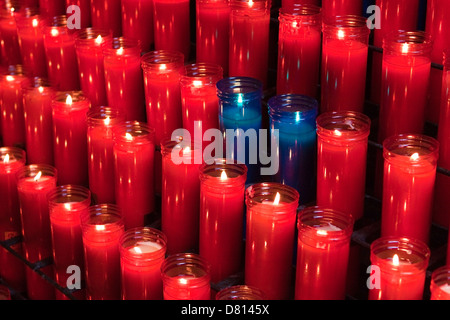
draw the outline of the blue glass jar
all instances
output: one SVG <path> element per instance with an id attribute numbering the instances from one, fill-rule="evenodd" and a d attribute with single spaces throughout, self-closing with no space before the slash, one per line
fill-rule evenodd
<path id="1" fill-rule="evenodd" d="M 268 101 L 268 105 L 271 130 L 278 130 L 279 138 L 275 149 L 278 156 L 279 165 L 279 169 L 277 173 L 274 177 L 275 181 L 288 185 L 296 189 L 300 195 L 300 204 L 306 204 L 315 200 L 316 180 L 316 144 L 317 138 L 315 121 L 318 114 L 318 101 L 311 97 L 304 95 L 292 94 L 276 95 Z"/>
<path id="2" fill-rule="evenodd" d="M 248 77 L 230 77 L 224 78 L 217 82 L 217 93 L 219 100 L 219 124 L 225 141 L 224 150 L 226 158 L 230 158 L 246 164 L 248 168 L 247 183 L 258 181 L 259 171 L 258 172 L 259 165 L 258 153 L 259 147 L 259 131 L 262 127 L 262 106 L 263 86 L 262 82 L 256 79 Z M 229 142 L 233 142 L 234 146 L 232 148 Z"/>

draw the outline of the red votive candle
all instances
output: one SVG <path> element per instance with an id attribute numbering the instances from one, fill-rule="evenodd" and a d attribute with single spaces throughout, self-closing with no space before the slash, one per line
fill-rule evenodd
<path id="1" fill-rule="evenodd" d="M 322 36 L 321 29 L 322 20 L 320 7 L 312 5 L 298 5 L 294 6 L 282 7 L 279 12 L 278 65 L 277 80 L 277 95 L 292 93 L 307 95 L 316 98 L 318 97 L 318 89 L 320 70 L 321 40 Z"/>
<path id="2" fill-rule="evenodd" d="M 364 107 L 365 95 L 366 74 L 368 53 L 368 45 L 370 30 L 367 26 L 365 17 L 357 16 L 341 16 L 324 22 L 323 29 L 321 92 L 321 112 L 342 110 L 349 111 L 363 112 Z"/>
<path id="3" fill-rule="evenodd" d="M 115 38 L 105 43 L 104 48 L 104 64 L 106 87 L 107 91 L 108 105 L 119 109 L 125 115 L 125 120 L 129 120 L 146 122 L 145 103 L 145 96 L 143 78 L 140 59 L 141 50 L 138 42 L 129 39 L 121 38 Z"/>
<path id="4" fill-rule="evenodd" d="M 119 241 L 124 231 L 124 226 L 119 207 L 113 204 L 99 204 L 90 207 L 87 215 L 81 217 L 82 234 L 84 253 L 86 276 L 86 298 L 89 300 L 120 300 L 121 296 L 121 282 L 120 259 Z"/>
<path id="5" fill-rule="evenodd" d="M 176 140 L 161 143 L 162 163 L 162 193 L 161 216 L 161 226 L 168 239 L 168 246 L 167 250 L 169 254 L 189 251 L 198 249 L 199 233 L 200 182 L 199 177 L 199 168 L 202 163 L 200 150 L 194 149 L 190 144 L 186 144 Z M 195 161 L 198 154 L 200 152 L 200 161 Z"/>
<path id="6" fill-rule="evenodd" d="M 368 139 L 370 131 L 371 122 L 369 117 L 361 113 L 346 111 L 338 112 L 327 112 L 320 115 L 316 118 L 318 141 L 317 180 L 317 197 L 316 201 L 317 205 L 337 210 L 352 215 L 355 220 L 362 218 L 364 213 L 365 192 Z"/>
<path id="7" fill-rule="evenodd" d="M 92 106 L 101 106 L 108 105 L 105 82 L 105 78 L 103 56 L 103 49 L 102 47 L 105 42 L 111 40 L 112 36 L 110 32 L 91 28 L 87 28 L 74 33 L 75 44 L 77 55 L 81 89 L 86 97 L 91 101 Z"/>
<path id="8" fill-rule="evenodd" d="M 363 1 L 359 0 L 322 0 L 322 6 L 323 14 L 325 19 L 332 18 L 337 16 L 354 15 L 361 16 L 363 13 Z"/>
<path id="9" fill-rule="evenodd" d="M 153 0 L 121 0 L 122 26 L 122 33 L 123 37 L 139 41 L 143 52 L 148 52 L 152 47 L 154 42 Z"/>
<path id="10" fill-rule="evenodd" d="M 381 230 L 382 236 L 407 236 L 428 243 L 431 224 L 431 213 L 439 148 L 439 142 L 433 138 L 422 135 L 408 135 L 395 135 L 385 140 L 383 144 L 384 166 Z"/>
<path id="11" fill-rule="evenodd" d="M 295 300 L 344 300 L 346 296 L 346 289 L 347 267 L 349 262 L 350 242 L 353 229 L 354 220 L 352 215 L 324 207 L 316 206 L 318 207 L 306 207 L 299 215 L 297 224 L 298 232 L 298 241 L 295 295 Z"/>
<path id="12" fill-rule="evenodd" d="M 91 12 L 91 24 L 93 28 L 97 29 L 106 30 L 112 33 L 114 37 L 118 37 L 122 35 L 122 26 L 121 22 L 122 17 L 121 8 L 121 0 L 91 0 L 90 4 Z"/>
<path id="13" fill-rule="evenodd" d="M 246 220 L 245 276 L 245 284 L 256 287 L 263 291 L 269 300 L 286 300 L 290 298 L 293 274 L 293 258 L 295 235 L 295 226 L 299 195 L 294 188 L 278 183 L 259 183 L 248 187 L 245 194 L 247 207 Z"/>
<path id="14" fill-rule="evenodd" d="M 70 6 L 74 5 L 79 7 L 81 16 L 80 15 L 79 21 L 75 21 L 80 23 L 80 28 L 82 29 L 86 28 L 91 27 L 91 1 L 89 0 L 65 0 L 66 7 L 68 10 L 69 6 Z M 66 13 L 69 19 L 73 13 L 76 13 L 76 11 L 72 11 L 74 12 L 71 14 L 72 13 Z"/>
<path id="15" fill-rule="evenodd" d="M 87 122 L 86 124 L 87 113 L 90 108 L 90 101 L 79 91 L 69 91 L 67 92 L 57 92 L 52 103 L 52 113 L 54 145 L 54 160 L 55 166 L 58 170 L 58 180 L 60 184 L 72 184 L 84 186 L 88 186 L 88 169 L 87 165 L 88 161 L 87 154 Z"/>
<path id="16" fill-rule="evenodd" d="M 23 103 L 25 130 L 25 136 L 27 155 L 27 162 L 33 164 L 46 163 L 44 164 L 54 165 L 53 154 L 53 133 L 52 104 L 53 96 L 55 92 L 46 80 L 41 78 L 34 78 L 30 85 L 23 88 Z"/>
<path id="17" fill-rule="evenodd" d="M 87 112 L 87 132 L 88 164 L 89 188 L 91 190 L 92 196 L 96 203 L 115 203 L 114 153 L 113 149 L 114 143 L 113 128 L 124 121 L 123 117 L 117 109 L 106 107 L 96 107 Z"/>
<path id="18" fill-rule="evenodd" d="M 265 296 L 263 292 L 259 289 L 255 287 L 244 285 L 234 285 L 223 289 L 218 292 L 215 297 L 215 300 L 265 300 Z"/>
<path id="19" fill-rule="evenodd" d="M 31 164 L 20 169 L 16 174 L 22 225 L 23 246 L 26 260 L 33 263 L 52 257 L 52 249 L 51 230 L 47 195 L 57 186 L 57 171 L 54 167 L 43 164 Z M 48 282 L 30 268 L 26 268 L 27 296 L 32 300 L 51 300 L 55 298 L 55 288 Z M 52 278 L 54 275 L 54 270 L 53 265 L 48 265 L 40 269 L 43 273 Z"/>
<path id="20" fill-rule="evenodd" d="M 0 150 L 0 206 L 2 209 L 0 215 L 0 241 L 5 241 L 21 235 L 21 228 L 20 205 L 18 196 L 16 175 L 19 170 L 24 167 L 26 160 L 26 155 L 25 151 L 19 148 L 7 147 L 2 147 Z M 2 247 L 0 250 L 0 277 L 6 281 L 10 285 L 20 292 L 25 292 L 26 288 L 25 272 L 23 263 L 11 253 Z M 11 246 L 16 252 L 22 255 L 23 251 L 21 243 Z"/>
<path id="21" fill-rule="evenodd" d="M 190 33 L 190 0 L 153 0 L 154 9 L 153 13 L 154 29 L 154 44 L 155 50 L 172 50 L 180 52 L 184 55 L 185 59 L 188 60 L 190 55 L 191 40 Z"/>
<path id="22" fill-rule="evenodd" d="M 146 216 L 153 214 L 155 207 L 154 176 L 154 153 L 155 149 L 154 138 L 154 129 L 149 127 L 146 123 L 142 123 L 133 121 L 127 121 L 117 125 L 113 130 L 114 140 L 113 153 L 114 151 L 114 157 L 115 196 L 117 205 L 121 208 L 121 213 L 124 221 L 125 229 L 144 226 Z"/>
<path id="23" fill-rule="evenodd" d="M 210 286 L 210 266 L 206 260 L 194 253 L 177 253 L 166 258 L 161 266 L 161 275 L 163 282 L 163 292 L 164 300 L 210 300 L 211 291 Z"/>
<path id="24" fill-rule="evenodd" d="M 268 70 L 270 15 L 271 2 L 267 0 L 233 0 L 230 2 L 231 10 L 230 24 L 229 65 L 229 76 L 233 77 L 240 76 L 244 76 L 259 79 L 266 88 L 268 84 Z"/>
<path id="25" fill-rule="evenodd" d="M 216 283 L 240 271 L 242 266 L 242 254 L 244 248 L 242 238 L 243 233 L 245 184 L 247 177 L 247 167 L 242 164 L 238 164 L 231 160 L 218 159 L 212 164 L 205 164 L 200 167 L 200 211 L 199 234 L 199 254 L 209 262 L 211 266 L 211 281 Z"/>
<path id="26" fill-rule="evenodd" d="M 22 64 L 22 59 L 21 54 L 18 34 L 17 30 L 16 19 L 18 8 L 12 7 L 2 8 L 0 11 L 0 35 L 1 39 L 0 44 L 1 57 L 1 61 L 4 66 Z"/>
<path id="27" fill-rule="evenodd" d="M 10 66 L 8 72 L 7 72 L 1 76 L 1 87 L 0 122 L 1 134 L 4 146 L 17 147 L 25 148 L 25 130 L 23 104 L 23 87 L 26 87 L 30 83 L 30 79 L 25 75 L 21 65 Z"/>
<path id="28" fill-rule="evenodd" d="M 75 42 L 72 31 L 68 29 L 66 16 L 57 16 L 47 22 L 43 29 L 44 44 L 47 60 L 47 65 L 48 77 L 51 84 L 55 89 L 60 91 L 75 90 L 79 90 L 80 86 L 78 66 L 75 44 Z"/>
<path id="29" fill-rule="evenodd" d="M 197 0 L 196 3 L 196 62 L 200 62 L 213 63 L 219 65 L 223 68 L 224 74 L 228 74 L 229 35 L 230 29 L 230 14 L 231 10 L 229 4 L 229 0 Z"/>
<path id="30" fill-rule="evenodd" d="M 123 234 L 120 240 L 121 275 L 122 293 L 122 300 L 163 300 L 163 287 L 161 275 L 161 266 L 165 258 L 167 243 L 167 237 L 159 230 L 148 227 L 143 227 L 139 228 L 134 228 L 127 231 Z"/>
<path id="31" fill-rule="evenodd" d="M 84 265 L 84 257 L 81 224 L 81 216 L 86 215 L 91 204 L 91 194 L 90 190 L 82 186 L 70 185 L 61 185 L 49 192 L 48 197 L 50 221 L 52 238 L 53 260 L 55 271 L 55 280 L 61 287 L 66 288 L 68 279 L 73 274 L 69 267 L 76 266 L 80 268 L 80 277 L 78 285 L 81 290 L 81 284 L 84 279 L 85 270 Z M 61 291 L 55 290 L 56 300 L 64 300 L 68 298 Z M 73 295 L 79 299 L 84 299 L 85 296 L 84 291 L 77 291 Z M 73 285 L 73 282 L 69 280 L 69 284 Z"/>
<path id="32" fill-rule="evenodd" d="M 425 279 L 430 256 L 430 250 L 427 245 L 420 241 L 405 237 L 382 237 L 372 242 L 370 249 L 371 270 L 374 281 L 371 281 L 369 291 L 369 300 L 422 300 L 423 296 Z"/>
<path id="33" fill-rule="evenodd" d="M 430 300 L 450 300 L 450 266 L 443 266 L 436 269 L 432 272 L 431 278 L 430 289 L 431 295 Z"/>
<path id="34" fill-rule="evenodd" d="M 393 135 L 407 133 L 422 133 L 424 128 L 425 118 L 425 110 L 427 103 L 427 98 L 431 64 L 430 55 L 430 51 L 432 47 L 431 35 L 421 31 L 413 32 L 398 31 L 388 35 L 384 39 L 383 50 L 383 69 L 382 86 L 380 108 L 378 141 L 381 143 L 387 138 Z"/>

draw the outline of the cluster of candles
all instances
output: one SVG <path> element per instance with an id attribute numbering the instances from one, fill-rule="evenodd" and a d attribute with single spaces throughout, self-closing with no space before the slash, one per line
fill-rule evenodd
<path id="1" fill-rule="evenodd" d="M 370 33 L 360 0 L 338 0 L 312 1 L 283 1 L 278 16 L 279 25 L 276 94 L 263 104 L 264 92 L 268 87 L 271 3 L 266 0 L 196 0 L 195 63 L 190 42 L 191 13 L 188 0 L 56 1 L 26 0 L 18 6 L 5 2 L 0 21 L 1 76 L 0 241 L 23 238 L 11 246 L 30 262 L 38 264 L 50 258 L 54 262 L 39 268 L 64 289 L 73 279 L 73 267 L 80 267 L 82 288 L 70 292 L 80 299 L 299 299 L 345 299 L 353 225 L 364 216 L 368 141 L 373 123 L 364 112 Z M 444 58 L 446 26 L 450 4 L 444 1 L 428 0 L 427 31 L 416 31 L 419 0 L 376 0 L 381 12 L 381 29 L 374 29 L 374 45 L 383 48 L 383 52 L 374 52 L 370 96 L 380 104 L 377 141 L 384 147 L 377 160 L 378 191 L 382 201 L 381 236 L 371 244 L 371 263 L 381 270 L 379 283 L 370 290 L 369 299 L 422 299 L 430 252 L 428 245 L 432 220 L 447 228 L 450 216 L 447 197 L 450 193 L 450 177 L 437 173 L 438 165 L 450 169 L 450 66 Z M 204 137 L 210 129 L 270 129 L 278 134 L 275 149 L 280 168 L 274 176 L 258 175 L 262 164 L 219 158 L 206 162 L 196 144 L 186 143 L 186 136 L 171 134 L 181 128 Z M 68 299 L 64 294 L 5 249 L 0 250 L 0 278 L 32 299 Z M 431 299 L 450 299 L 450 269 L 444 266 L 432 272 Z M 211 286 L 243 270 L 245 283 L 212 293 Z M 76 5 L 81 9 L 81 30 L 70 29 L 71 15 L 65 16 L 67 6 Z M 426 119 L 440 123 L 437 139 L 422 134 Z M 160 228 L 147 223 L 158 217 L 156 195 L 160 195 Z M 445 65 L 438 75 L 431 67 L 432 62 Z M 244 151 L 249 158 L 253 149 L 249 146 Z M 174 154 L 183 161 L 175 163 Z"/>

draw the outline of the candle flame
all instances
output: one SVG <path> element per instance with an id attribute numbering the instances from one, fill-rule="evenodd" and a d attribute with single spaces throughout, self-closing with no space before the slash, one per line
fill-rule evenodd
<path id="1" fill-rule="evenodd" d="M 9 163 L 10 158 L 9 154 L 6 154 L 3 160 L 3 163 Z"/>
<path id="2" fill-rule="evenodd" d="M 221 179 L 222 180 L 226 180 L 228 177 L 225 170 L 223 170 L 221 174 L 220 180 Z"/>
<path id="3" fill-rule="evenodd" d="M 343 30 L 338 30 L 338 37 L 341 41 L 345 36 L 345 34 Z"/>
<path id="4" fill-rule="evenodd" d="M 342 136 L 342 134 L 339 130 L 335 129 L 334 132 L 335 135 L 338 136 Z"/>
<path id="5" fill-rule="evenodd" d="M 280 195 L 278 191 L 277 193 L 274 200 L 273 205 L 278 205 L 280 201 L 281 196 Z"/>
<path id="6" fill-rule="evenodd" d="M 126 140 L 131 141 L 133 140 L 133 136 L 129 133 L 127 132 L 125 135 Z"/>
<path id="7" fill-rule="evenodd" d="M 100 35 L 99 34 L 95 40 L 96 45 L 97 44 L 101 44 L 102 42 L 102 36 Z"/>
<path id="8" fill-rule="evenodd" d="M 34 178 L 34 181 L 38 181 L 41 177 L 42 176 L 42 172 L 40 171 L 39 171 Z"/>
<path id="9" fill-rule="evenodd" d="M 317 229 L 317 234 L 322 236 L 326 236 L 328 234 L 326 230 L 320 229 L 318 231 Z"/>
<path id="10" fill-rule="evenodd" d="M 7 75 L 6 78 L 7 81 L 14 81 L 14 77 L 10 75 Z"/>
<path id="11" fill-rule="evenodd" d="M 252 8 L 254 3 L 252 0 L 249 0 L 248 4 L 249 8 Z"/>
<path id="12" fill-rule="evenodd" d="M 166 64 L 161 64 L 159 67 L 160 70 L 162 71 L 167 69 L 167 68 Z"/>
<path id="13" fill-rule="evenodd" d="M 194 79 L 193 84 L 195 87 L 199 87 L 202 86 L 203 82 L 200 80 L 195 80 Z"/>
<path id="14" fill-rule="evenodd" d="M 68 95 L 66 99 L 66 104 L 71 105 L 72 105 L 73 101 L 71 95 Z"/>
<path id="15" fill-rule="evenodd" d="M 417 161 L 419 158 L 419 153 L 415 153 L 411 155 L 410 159 L 414 161 Z"/>
<path id="16" fill-rule="evenodd" d="M 58 29 L 54 28 L 52 28 L 51 30 L 51 34 L 54 38 L 55 37 L 59 35 L 59 33 Z"/>
<path id="17" fill-rule="evenodd" d="M 95 228 L 97 231 L 104 231 L 105 229 L 105 225 L 96 225 Z"/>
<path id="18" fill-rule="evenodd" d="M 140 247 L 136 246 L 133 248 L 136 253 L 141 254 L 142 254 L 142 249 L 141 251 Z"/>
<path id="19" fill-rule="evenodd" d="M 33 19 L 32 21 L 32 25 L 33 27 L 37 27 L 38 25 L 38 20 L 37 19 Z"/>
<path id="20" fill-rule="evenodd" d="M 111 120 L 109 116 L 107 116 L 104 120 L 104 125 L 108 126 L 109 125 Z"/>
<path id="21" fill-rule="evenodd" d="M 409 44 L 407 43 L 403 43 L 402 46 L 402 53 L 404 54 L 408 53 L 409 49 Z"/>
<path id="22" fill-rule="evenodd" d="M 39 93 L 43 93 L 44 89 L 41 85 L 39 88 L 38 86 L 38 89 Z"/>
<path id="23" fill-rule="evenodd" d="M 179 280 L 180 284 L 185 285 L 188 283 L 187 279 L 183 278 L 180 278 Z"/>
<path id="24" fill-rule="evenodd" d="M 64 203 L 64 208 L 67 210 L 71 210 L 71 204 L 69 203 Z"/>
<path id="25" fill-rule="evenodd" d="M 123 51 L 124 51 L 123 47 L 119 47 L 121 48 L 117 49 L 117 54 L 119 55 L 123 55 Z"/>
<path id="26" fill-rule="evenodd" d="M 397 254 L 394 254 L 392 261 L 394 266 L 397 266 L 395 267 L 399 266 L 400 262 L 399 264 L 399 258 Z"/>

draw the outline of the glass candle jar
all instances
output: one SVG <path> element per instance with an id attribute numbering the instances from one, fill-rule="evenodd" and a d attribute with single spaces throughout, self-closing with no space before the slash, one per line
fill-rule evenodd
<path id="1" fill-rule="evenodd" d="M 358 15 L 358 16 L 363 14 L 363 1 L 357 0 L 323 0 L 322 3 L 322 7 L 324 18 L 330 18 L 338 16 L 351 15 Z"/>
<path id="2" fill-rule="evenodd" d="M 235 286 L 228 287 L 221 290 L 217 293 L 215 299 L 218 300 L 265 300 L 265 296 L 263 292 L 259 289 L 255 287 L 244 285 L 233 285 Z"/>
<path id="3" fill-rule="evenodd" d="M 210 286 L 210 267 L 207 261 L 195 253 L 178 253 L 169 256 L 166 258 L 161 266 L 161 275 L 163 283 L 163 290 L 164 300 L 210 300 L 211 291 Z"/>
<path id="4" fill-rule="evenodd" d="M 431 137 L 420 135 L 411 135 L 403 134 L 393 136 L 385 140 L 383 144 L 384 166 L 381 230 L 382 236 L 403 236 L 415 238 L 428 244 L 432 217 L 431 212 L 435 182 L 437 163 L 439 151 L 439 142 Z"/>
<path id="5" fill-rule="evenodd" d="M 293 266 L 292 266 L 294 247 L 295 223 L 299 198 L 299 194 L 294 188 L 278 183 L 258 183 L 247 188 L 245 195 L 247 209 L 246 214 L 246 236 L 245 259 L 245 284 L 256 287 L 263 291 L 269 300 L 285 300 L 290 297 L 291 283 L 293 275 Z"/>
<path id="6" fill-rule="evenodd" d="M 121 0 L 91 0 L 90 7 L 91 24 L 93 28 L 98 29 L 106 30 L 112 33 L 114 37 L 122 36 L 122 27 Z"/>
<path id="7" fill-rule="evenodd" d="M 275 176 L 276 181 L 290 186 L 296 189 L 300 195 L 300 204 L 305 204 L 315 199 L 316 179 L 315 173 L 316 171 L 316 119 L 318 111 L 318 101 L 311 97 L 303 95 L 291 94 L 273 96 L 268 102 L 269 113 L 271 130 L 278 130 L 279 138 L 276 148 L 276 154 L 278 155 L 279 169 Z"/>
<path id="8" fill-rule="evenodd" d="M 430 289 L 431 295 L 430 300 L 450 300 L 450 266 L 443 266 L 436 269 L 432 272 L 431 278 Z"/>
<path id="9" fill-rule="evenodd" d="M 16 20 L 17 12 L 19 8 L 19 4 L 13 1 L 11 4 L 11 7 L 2 7 L 0 11 L 0 31 L 2 39 L 0 43 L 1 60 L 3 65 L 13 65 L 22 64 L 22 58 L 20 48 L 19 37 L 18 37 Z"/>
<path id="10" fill-rule="evenodd" d="M 121 237 L 119 241 L 120 245 L 121 269 L 122 300 L 163 300 L 163 295 L 161 273 L 160 269 L 165 257 L 167 242 L 167 237 L 159 230 L 148 227 L 141 227 L 127 230 Z"/>
<path id="11" fill-rule="evenodd" d="M 350 243 L 353 227 L 354 220 L 352 215 L 324 207 L 317 206 L 306 208 L 299 213 L 297 225 L 298 233 L 295 296 L 295 300 L 344 300 L 346 296 L 346 289 L 347 269 L 349 261 Z"/>
<path id="12" fill-rule="evenodd" d="M 65 6 L 63 11 L 69 11 L 68 16 L 68 18 L 73 17 L 71 16 L 77 12 L 75 9 L 71 8 L 72 10 L 68 9 L 74 5 L 79 7 L 81 14 L 81 15 L 78 22 L 75 18 L 75 23 L 80 23 L 80 28 L 82 29 L 86 28 L 91 27 L 91 1 L 89 0 L 65 0 Z M 44 0 L 39 0 L 42 1 Z"/>
<path id="13" fill-rule="evenodd" d="M 200 167 L 200 211 L 199 234 L 199 254 L 207 260 L 211 266 L 211 281 L 216 283 L 240 271 L 242 264 L 243 243 L 244 197 L 247 168 L 244 164 L 239 164 L 232 160 L 218 159 L 211 164 L 205 164 Z"/>
<path id="14" fill-rule="evenodd" d="M 154 25 L 153 12 L 154 8 L 153 1 L 143 0 L 121 0 L 122 33 L 123 37 L 133 39 L 139 41 L 143 52 L 149 52 L 154 43 Z"/>
<path id="15" fill-rule="evenodd" d="M 317 160 L 317 205 L 335 209 L 352 215 L 355 220 L 362 218 L 364 214 L 365 188 L 367 160 L 368 138 L 370 131 L 371 122 L 369 117 L 361 113 L 348 111 L 341 111 L 339 112 L 329 112 L 319 115 L 316 120 L 317 126 L 318 147 Z"/>
<path id="16" fill-rule="evenodd" d="M 381 237 L 371 243 L 370 250 L 371 271 L 375 280 L 371 285 L 369 289 L 369 300 L 422 300 L 423 296 L 425 279 L 430 256 L 430 250 L 427 245 L 420 241 L 405 237 Z"/>

